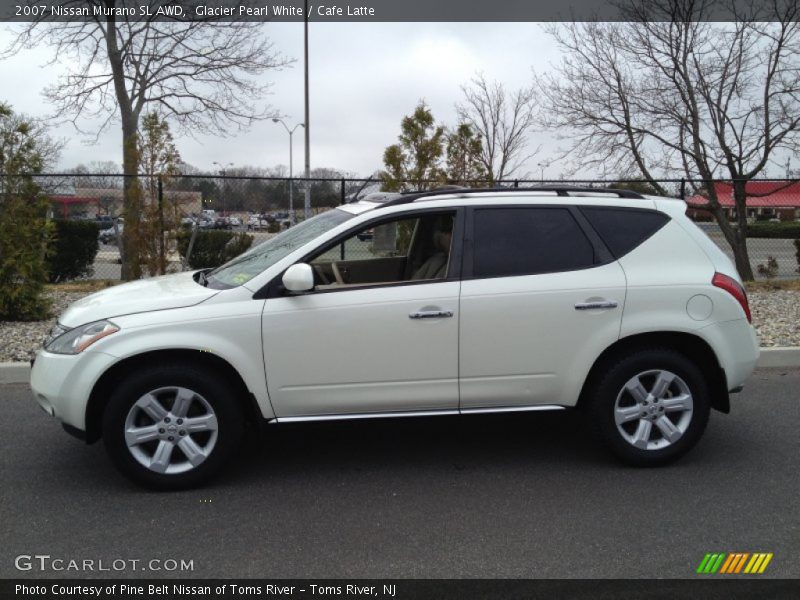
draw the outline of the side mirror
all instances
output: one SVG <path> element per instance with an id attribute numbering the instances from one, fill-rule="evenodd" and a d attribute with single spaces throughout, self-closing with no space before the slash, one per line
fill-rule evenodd
<path id="1" fill-rule="evenodd" d="M 303 292 L 312 290 L 314 287 L 314 276 L 312 268 L 309 264 L 303 263 L 296 263 L 286 270 L 282 278 L 282 283 L 287 290 L 294 292 Z"/>

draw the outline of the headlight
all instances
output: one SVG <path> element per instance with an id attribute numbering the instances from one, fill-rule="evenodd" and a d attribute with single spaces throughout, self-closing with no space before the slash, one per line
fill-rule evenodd
<path id="1" fill-rule="evenodd" d="M 66 333 L 71 330 L 69 328 L 65 327 L 59 323 L 56 323 L 51 329 L 45 338 L 43 346 L 46 347 L 54 340 L 62 335 Z"/>
<path id="2" fill-rule="evenodd" d="M 98 340 L 119 331 L 119 327 L 108 321 L 97 321 L 99 322 L 90 323 L 67 331 L 48 341 L 44 348 L 49 352 L 60 354 L 69 354 L 73 355 L 81 352 Z M 56 325 L 51 332 L 51 335 L 57 333 L 56 328 L 64 330 L 62 326 Z"/>

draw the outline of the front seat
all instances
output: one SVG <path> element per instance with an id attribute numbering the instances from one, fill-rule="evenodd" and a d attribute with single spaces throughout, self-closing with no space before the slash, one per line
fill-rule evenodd
<path id="1" fill-rule="evenodd" d="M 440 279 L 446 277 L 452 233 L 448 231 L 436 231 L 434 234 L 434 247 L 438 250 L 426 260 L 413 274 L 411 278 L 413 280 Z"/>

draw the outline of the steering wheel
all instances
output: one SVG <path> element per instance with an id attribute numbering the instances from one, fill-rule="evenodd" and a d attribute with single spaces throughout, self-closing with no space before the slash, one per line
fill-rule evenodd
<path id="1" fill-rule="evenodd" d="M 333 273 L 338 284 L 342 285 L 345 283 L 339 269 L 337 262 L 333 261 L 331 264 Z"/>

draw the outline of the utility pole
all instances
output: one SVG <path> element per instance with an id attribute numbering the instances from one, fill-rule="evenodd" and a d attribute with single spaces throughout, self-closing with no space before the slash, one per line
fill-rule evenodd
<path id="1" fill-rule="evenodd" d="M 305 62 L 304 66 L 305 98 L 304 128 L 305 140 L 305 187 L 304 210 L 305 218 L 308 219 L 311 213 L 310 184 L 310 126 L 309 103 L 309 68 L 308 35 L 309 16 L 308 12 L 309 8 L 308 0 L 305 0 L 304 21 L 304 56 Z"/>

